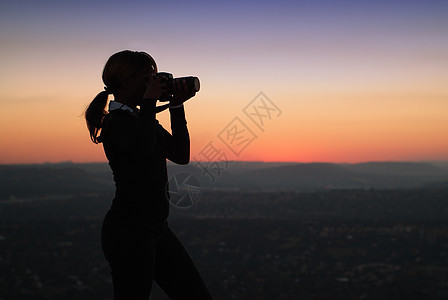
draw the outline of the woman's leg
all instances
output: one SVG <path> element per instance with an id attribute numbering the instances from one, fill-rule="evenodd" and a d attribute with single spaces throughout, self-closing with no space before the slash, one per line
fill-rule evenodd
<path id="1" fill-rule="evenodd" d="M 181 299 L 212 299 L 212 298 L 190 256 L 179 240 L 169 228 L 166 229 L 161 238 L 157 240 L 155 251 L 155 270 L 154 279 L 172 300 Z"/>
<path id="2" fill-rule="evenodd" d="M 154 271 L 154 239 L 147 231 L 137 227 L 125 226 L 116 226 L 103 224 L 102 233 L 102 246 L 104 254 L 110 265 L 113 283 L 114 295 L 114 300 L 130 299 L 143 300 L 148 300 L 151 290 Z"/>

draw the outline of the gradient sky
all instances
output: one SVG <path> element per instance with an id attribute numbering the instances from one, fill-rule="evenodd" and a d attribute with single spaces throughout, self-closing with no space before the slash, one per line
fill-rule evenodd
<path id="1" fill-rule="evenodd" d="M 82 114 L 85 107 L 104 86 L 101 80 L 102 69 L 110 54 L 126 49 L 145 51 L 155 57 L 160 71 L 169 71 L 176 76 L 195 75 L 201 79 L 201 91 L 185 105 L 191 138 L 193 159 L 205 159 L 204 150 L 212 146 L 231 160 L 349 162 L 402 160 L 448 160 L 448 1 L 156 1 L 1 1 L 0 11 L 0 164 L 56 162 L 63 161 L 83 162 L 106 161 L 102 147 L 91 143 Z M 261 91 L 278 109 L 258 128 L 244 112 L 245 108 L 257 103 Z M 225 129 L 245 128 L 249 143 L 231 146 Z M 158 117 L 165 127 L 169 128 L 168 111 Z"/>

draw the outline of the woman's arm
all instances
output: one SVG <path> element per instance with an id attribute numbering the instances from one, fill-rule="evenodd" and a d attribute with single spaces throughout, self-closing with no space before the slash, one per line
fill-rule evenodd
<path id="1" fill-rule="evenodd" d="M 183 103 L 189 99 L 195 96 L 196 91 L 189 89 L 184 78 L 184 80 L 175 82 L 176 87 L 173 98 L 170 102 L 170 114 L 172 134 L 171 136 L 166 130 L 163 129 L 167 147 L 166 152 L 167 158 L 173 162 L 179 164 L 188 164 L 190 160 L 190 141 L 189 136 Z"/>
<path id="2" fill-rule="evenodd" d="M 165 130 L 163 130 L 164 137 L 166 144 L 166 157 L 173 162 L 179 164 L 188 164 L 190 159 L 190 141 L 189 134 L 185 117 L 185 112 L 183 106 L 175 108 L 170 108 L 170 114 L 172 135 Z"/>

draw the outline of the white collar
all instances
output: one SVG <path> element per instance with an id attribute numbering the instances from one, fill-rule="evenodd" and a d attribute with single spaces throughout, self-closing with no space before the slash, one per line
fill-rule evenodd
<path id="1" fill-rule="evenodd" d="M 109 104 L 109 112 L 119 109 L 127 111 L 134 112 L 134 109 L 124 104 L 114 100 L 111 100 Z"/>

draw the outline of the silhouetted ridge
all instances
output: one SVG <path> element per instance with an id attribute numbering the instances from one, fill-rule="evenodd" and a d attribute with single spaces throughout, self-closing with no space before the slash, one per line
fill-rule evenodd
<path id="1" fill-rule="evenodd" d="M 22 166 L 6 165 L 0 166 L 0 199 L 36 197 L 55 195 L 59 195 L 64 196 L 83 193 L 94 193 L 103 190 L 106 185 L 109 189 L 111 185 L 110 178 L 97 176 L 75 165 L 67 165 L 63 164 L 49 165 L 46 164 L 42 165 L 20 165 Z"/>
<path id="2" fill-rule="evenodd" d="M 437 175 L 448 174 L 447 170 L 437 167 L 433 164 L 421 162 L 368 162 L 366 163 L 361 163 L 350 165 L 346 165 L 349 169 L 357 172 L 364 173 L 376 174 L 399 175 Z"/>
<path id="3" fill-rule="evenodd" d="M 333 188 L 351 189 L 380 188 L 413 188 L 448 179 L 448 171 L 428 163 L 386 162 L 384 163 L 342 164 L 322 163 L 292 163 L 288 165 L 274 166 L 267 164 L 263 167 L 259 165 L 246 170 L 240 167 L 235 170 L 230 167 L 228 173 L 224 172 L 211 187 L 216 188 L 222 187 L 227 188 L 236 187 L 242 189 L 258 189 L 262 190 L 293 189 L 299 190 Z"/>
<path id="4" fill-rule="evenodd" d="M 278 176 L 276 175 L 291 176 L 298 176 L 296 175 L 310 176 L 338 176 L 342 173 L 348 174 L 352 172 L 350 172 L 344 168 L 339 165 L 328 163 L 309 163 L 305 164 L 298 164 L 286 166 L 275 167 L 267 169 L 261 169 L 250 172 L 254 174 L 267 175 L 271 175 Z"/>
<path id="5" fill-rule="evenodd" d="M 250 171 L 241 175 L 251 186 L 255 186 L 275 188 L 299 188 L 303 189 L 310 188 L 323 188 L 327 185 L 332 184 L 352 184 L 351 180 L 357 181 L 353 178 L 354 173 L 338 165 L 329 163 L 310 163 L 308 164 L 297 164 L 286 166 L 275 167 Z"/>
<path id="6" fill-rule="evenodd" d="M 424 162 L 373 162 L 354 164 L 311 163 L 274 163 L 252 162 L 229 162 L 226 169 L 216 171 L 213 164 L 192 162 L 184 167 L 168 163 L 168 171 L 170 177 L 178 173 L 186 173 L 194 176 L 200 181 L 202 189 L 227 190 L 303 190 L 330 189 L 407 188 L 415 188 L 429 186 L 445 186 L 448 181 L 448 169 Z M 0 165 L 0 200 L 15 198 L 78 195 L 82 193 L 110 193 L 114 190 L 112 173 L 107 163 L 95 163 L 83 164 L 61 163 L 59 164 L 25 165 Z M 221 168 L 226 165 L 221 162 Z"/>

